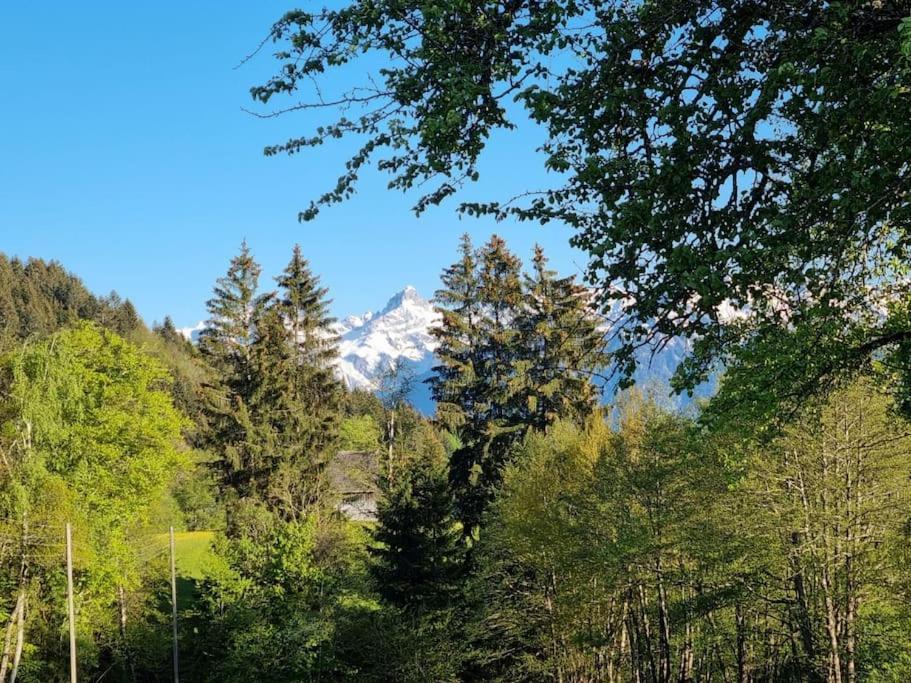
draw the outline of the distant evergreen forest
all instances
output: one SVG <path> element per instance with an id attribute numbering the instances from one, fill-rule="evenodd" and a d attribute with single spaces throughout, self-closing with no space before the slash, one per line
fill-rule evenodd
<path id="1" fill-rule="evenodd" d="M 115 293 L 100 297 L 89 292 L 79 278 L 65 270 L 61 264 L 30 257 L 26 262 L 0 254 L 0 344 L 5 351 L 30 339 L 40 339 L 80 320 L 93 321 L 124 335 L 144 326 L 131 302 L 122 299 Z"/>

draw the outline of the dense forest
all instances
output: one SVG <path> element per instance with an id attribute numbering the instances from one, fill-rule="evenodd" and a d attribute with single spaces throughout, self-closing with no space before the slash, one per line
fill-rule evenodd
<path id="1" fill-rule="evenodd" d="M 393 364 L 376 394 L 346 389 L 334 371 L 338 350 L 329 292 L 299 247 L 270 281 L 245 242 L 215 284 L 198 344 L 184 339 L 169 319 L 148 328 L 128 299 L 92 294 L 58 263 L 0 257 L 0 681 L 68 681 L 71 627 L 83 681 L 137 681 L 194 681 L 525 681 L 646 683 L 911 681 L 911 23 L 907 1 L 605 0 L 349 0 L 319 12 L 291 11 L 277 21 L 250 61 L 274 45 L 275 75 L 250 91 L 266 117 L 324 114 L 315 129 L 264 150 L 269 157 L 343 139 L 358 141 L 337 182 L 299 215 L 305 221 L 354 194 L 361 174 L 373 166 L 421 212 L 461 195 L 461 215 L 568 225 L 589 259 L 583 280 L 554 271 L 539 247 L 523 261 L 498 235 L 479 245 L 464 237 L 439 277 L 432 417 L 419 414 L 406 401 L 412 377 Z M 524 125 L 534 125 L 545 141 L 535 143 L 550 185 L 480 202 L 461 193 L 481 176 L 485 147 Z M 634 371 L 652 353 L 681 338 L 689 350 L 669 386 L 633 386 Z M 718 378 L 715 395 L 679 411 L 667 396 L 692 392 L 709 377 Z M 64 525 L 71 524 L 75 616 L 68 616 Z M 177 529 L 175 593 L 170 583 L 168 528 Z M 352 495 L 373 497 L 368 515 L 353 514 Z M 345 91 L 351 73 L 364 73 L 365 84 Z"/>

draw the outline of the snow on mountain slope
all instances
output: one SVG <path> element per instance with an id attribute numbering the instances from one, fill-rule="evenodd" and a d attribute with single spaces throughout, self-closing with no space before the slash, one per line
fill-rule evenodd
<path id="1" fill-rule="evenodd" d="M 433 365 L 433 354 L 437 343 L 429 333 L 429 328 L 438 321 L 439 317 L 428 300 L 422 298 L 414 287 L 408 286 L 389 300 L 383 309 L 376 313 L 368 312 L 361 316 L 349 316 L 336 324 L 336 331 L 340 335 L 338 371 L 348 387 L 375 391 L 381 375 L 394 362 L 403 362 L 412 372 L 417 383 L 424 378 Z"/>
<path id="2" fill-rule="evenodd" d="M 195 326 L 179 328 L 178 333 L 188 340 L 194 343 L 198 342 L 200 333 L 205 327 L 205 321 L 199 321 Z"/>
<path id="3" fill-rule="evenodd" d="M 369 312 L 361 316 L 349 316 L 335 325 L 340 337 L 340 358 L 338 362 L 339 372 L 348 387 L 376 391 L 382 374 L 393 361 L 403 362 L 411 371 L 415 383 L 410 398 L 415 407 L 426 413 L 434 412 L 427 385 L 422 382 L 430 375 L 437 343 L 427 330 L 440 319 L 431 302 L 422 298 L 413 287 L 409 286 L 392 297 L 380 313 Z M 678 364 L 689 352 L 690 346 L 685 339 L 675 339 L 652 357 L 647 348 L 640 351 L 640 365 L 633 377 L 638 385 L 651 386 L 661 391 L 666 388 Z M 670 396 L 668 390 L 668 402 L 682 408 L 691 401 L 685 396 Z M 603 391 L 605 400 L 611 399 L 616 391 L 616 379 L 608 382 Z M 707 396 L 714 392 L 714 380 L 697 389 L 696 396 Z"/>
<path id="4" fill-rule="evenodd" d="M 350 315 L 334 324 L 334 330 L 339 336 L 339 358 L 336 364 L 339 376 L 349 388 L 376 391 L 382 374 L 394 362 L 401 362 L 412 374 L 415 386 L 414 401 L 424 404 L 429 398 L 423 380 L 427 377 L 434 362 L 432 357 L 437 344 L 428 330 L 440 319 L 431 302 L 421 297 L 414 287 L 406 286 L 403 290 L 394 295 L 379 312 L 369 311 L 361 315 Z M 178 331 L 194 343 L 198 341 L 199 333 L 206 325 L 203 321 L 194 326 L 182 328 Z"/>

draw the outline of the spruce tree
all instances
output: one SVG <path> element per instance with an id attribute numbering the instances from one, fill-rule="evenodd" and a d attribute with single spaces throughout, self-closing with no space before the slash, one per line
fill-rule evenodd
<path id="1" fill-rule="evenodd" d="M 160 325 L 156 325 L 152 330 L 167 344 L 173 346 L 185 346 L 188 342 L 180 333 L 176 328 L 170 315 L 166 315 L 163 321 Z"/>
<path id="2" fill-rule="evenodd" d="M 315 459 L 326 456 L 326 451 L 336 444 L 343 392 L 341 383 L 335 375 L 334 362 L 338 356 L 338 337 L 333 328 L 334 319 L 329 313 L 328 289 L 321 286 L 319 277 L 313 274 L 307 260 L 302 257 L 300 246 L 295 246 L 291 261 L 277 280 L 279 288 L 277 307 L 290 334 L 293 364 L 291 372 L 295 397 L 304 411 L 295 436 L 304 443 L 306 449 Z"/>
<path id="3" fill-rule="evenodd" d="M 299 245 L 295 245 L 291 260 L 281 275 L 276 278 L 279 289 L 279 305 L 293 335 L 301 362 L 314 366 L 329 367 L 337 356 L 337 339 L 331 327 L 335 320 L 328 312 L 332 300 L 327 299 L 328 289 L 320 285 L 320 278 L 312 273 L 309 263 L 303 256 Z"/>
<path id="4" fill-rule="evenodd" d="M 504 240 L 495 234 L 479 252 L 479 278 L 482 315 L 479 322 L 483 343 L 482 364 L 483 398 L 480 404 L 482 415 L 486 415 L 489 436 L 493 438 L 511 435 L 521 426 L 521 406 L 517 405 L 516 363 L 521 354 L 517 324 L 521 314 L 523 299 L 521 272 L 522 262 L 509 251 Z"/>
<path id="5" fill-rule="evenodd" d="M 395 479 L 381 479 L 382 498 L 378 510 L 378 523 L 372 534 L 377 544 L 371 551 L 373 558 L 370 568 L 381 596 L 393 605 L 412 611 L 419 611 L 447 606 L 457 591 L 462 565 L 460 535 L 454 521 L 452 495 L 449 488 L 446 461 L 442 445 L 437 441 L 425 446 L 426 450 L 408 461 Z"/>
<path id="6" fill-rule="evenodd" d="M 242 497 L 255 494 L 257 489 L 257 472 L 261 471 L 263 458 L 261 440 L 256 433 L 252 404 L 257 384 L 252 361 L 252 349 L 256 336 L 256 322 L 261 316 L 270 297 L 258 295 L 258 283 L 261 270 L 244 240 L 239 254 L 232 259 L 226 275 L 218 279 L 213 296 L 206 304 L 210 317 L 200 335 L 199 347 L 204 357 L 217 373 L 218 381 L 206 397 L 209 427 L 207 445 L 221 456 L 214 464 L 226 486 Z"/>
<path id="7" fill-rule="evenodd" d="M 466 235 L 462 240 L 459 260 L 442 273 L 443 288 L 435 294 L 441 322 L 432 332 L 439 342 L 437 356 L 440 361 L 430 382 L 438 408 L 438 420 L 449 430 L 459 435 L 460 445 L 451 456 L 450 473 L 457 513 L 466 535 L 473 534 L 500 485 L 503 467 L 510 461 L 514 447 L 529 429 L 544 430 L 558 418 L 578 421 L 589 413 L 596 402 L 597 392 L 591 381 L 592 375 L 607 364 L 604 341 L 587 291 L 571 277 L 561 277 L 548 268 L 543 249 L 536 248 L 531 275 L 522 276 L 520 260 L 508 250 L 504 241 L 496 235 L 476 251 Z"/>
<path id="8" fill-rule="evenodd" d="M 532 429 L 543 430 L 559 418 L 581 422 L 596 405 L 598 392 L 591 380 L 594 373 L 609 365 L 604 333 L 600 330 L 590 294 L 586 288 L 576 283 L 574 276 L 561 277 L 547 266 L 548 261 L 541 247 L 536 245 L 532 265 L 532 273 L 525 276 L 525 305 L 517 324 L 521 342 L 522 361 L 519 373 L 525 383 L 523 391 L 528 424 Z"/>
<path id="9" fill-rule="evenodd" d="M 444 270 L 441 279 L 443 287 L 435 293 L 436 310 L 441 316 L 440 325 L 429 330 L 439 343 L 435 354 L 440 362 L 434 369 L 434 374 L 429 381 L 437 408 L 437 416 L 448 427 L 461 430 L 470 417 L 476 390 L 477 371 L 481 362 L 481 335 L 478 327 L 481 315 L 476 255 L 470 236 L 466 233 L 461 238 L 458 261 Z"/>
<path id="10" fill-rule="evenodd" d="M 142 326 L 142 321 L 132 302 L 128 299 L 125 299 L 115 312 L 114 318 L 111 325 L 112 329 L 122 336 L 128 336 Z"/>
<path id="11" fill-rule="evenodd" d="M 334 374 L 332 362 L 337 355 L 336 336 L 331 327 L 333 320 L 328 313 L 327 289 L 319 286 L 319 278 L 313 275 L 299 248 L 295 247 L 291 261 L 277 280 L 279 289 L 257 312 L 250 352 L 251 394 L 249 400 L 250 420 L 254 437 L 250 452 L 256 456 L 250 476 L 251 490 L 273 510 L 286 519 L 298 518 L 321 500 L 323 471 L 336 445 L 342 386 Z"/>
<path id="12" fill-rule="evenodd" d="M 243 399 L 248 399 L 252 389 L 250 369 L 250 350 L 255 337 L 255 322 L 268 300 L 268 296 L 257 296 L 261 267 L 254 259 L 245 240 L 241 245 L 240 253 L 232 259 L 227 274 L 217 280 L 213 297 L 207 301 L 207 309 L 210 317 L 200 335 L 199 347 L 212 365 L 221 372 L 230 390 Z"/>
<path id="13" fill-rule="evenodd" d="M 509 252 L 504 241 L 495 234 L 488 243 L 475 253 L 467 236 L 462 240 L 460 260 L 443 273 L 444 288 L 435 294 L 442 316 L 441 325 L 432 332 L 440 342 L 438 356 L 441 361 L 431 382 L 434 398 L 441 403 L 440 416 L 447 428 L 458 431 L 463 445 L 451 456 L 450 477 L 456 500 L 457 514 L 467 537 L 475 531 L 499 484 L 502 469 L 508 460 L 510 449 L 526 428 L 519 406 L 519 394 L 516 373 L 519 337 L 515 327 L 522 301 L 521 261 Z"/>
<path id="14" fill-rule="evenodd" d="M 212 398 L 212 447 L 224 455 L 219 463 L 225 482 L 242 497 L 254 497 L 285 518 L 297 518 L 319 499 L 323 469 L 336 443 L 342 387 L 335 376 L 332 363 L 337 355 L 336 338 L 328 311 L 327 289 L 323 288 L 296 246 L 290 263 L 277 280 L 280 291 L 259 295 L 257 291 L 260 269 L 244 243 L 240 254 L 233 259 L 227 275 L 219 280 L 209 307 L 211 318 L 201 336 L 200 348 L 221 376 L 220 390 Z"/>
<path id="15" fill-rule="evenodd" d="M 249 480 L 251 492 L 287 517 L 295 517 L 304 507 L 299 498 L 284 492 L 285 487 L 276 485 L 277 481 L 284 481 L 290 474 L 295 481 L 300 479 L 297 466 L 306 448 L 305 444 L 298 436 L 303 410 L 295 389 L 296 359 L 289 329 L 276 304 L 263 309 L 257 317 L 255 337 L 250 348 L 250 360 L 252 388 L 249 404 L 251 427 L 251 453 L 255 455 L 250 464 Z"/>
<path id="16" fill-rule="evenodd" d="M 14 295 L 14 289 L 16 285 L 16 278 L 11 264 L 4 254 L 0 253 L 0 352 L 4 352 L 13 346 L 18 339 L 19 333 L 19 316 Z"/>

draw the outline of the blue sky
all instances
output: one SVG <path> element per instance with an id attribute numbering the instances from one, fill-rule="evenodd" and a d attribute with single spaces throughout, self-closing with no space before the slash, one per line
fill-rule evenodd
<path id="1" fill-rule="evenodd" d="M 269 278 L 278 273 L 297 242 L 331 291 L 334 313 L 343 315 L 381 306 L 390 295 L 408 283 L 429 296 L 437 286 L 440 269 L 453 260 L 459 235 L 468 230 L 479 242 L 497 230 L 524 259 L 536 241 L 544 245 L 558 270 L 574 273 L 584 266 L 585 256 L 568 248 L 569 231 L 556 225 L 543 227 L 458 218 L 451 203 L 416 218 L 410 211 L 412 198 L 385 190 L 386 177 L 367 173 L 354 200 L 325 210 L 314 223 L 298 224 L 296 217 L 312 197 L 333 185 L 347 149 L 332 145 L 291 158 L 264 158 L 262 147 L 310 130 L 315 121 L 299 114 L 264 122 L 240 110 L 252 106 L 247 90 L 270 74 L 275 63 L 267 51 L 241 68 L 234 68 L 262 39 L 272 22 L 294 4 L 264 0 L 232 3 L 159 1 L 154 3 L 86 2 L 0 3 L 0 252 L 59 260 L 100 294 L 113 290 L 132 300 L 148 323 L 170 314 L 178 325 L 190 325 L 205 316 L 204 302 L 243 238 L 247 239 Z M 520 134 L 496 137 L 481 168 L 482 180 L 469 197 L 500 198 L 545 183 L 538 159 L 530 152 L 541 133 L 528 126 Z"/>

